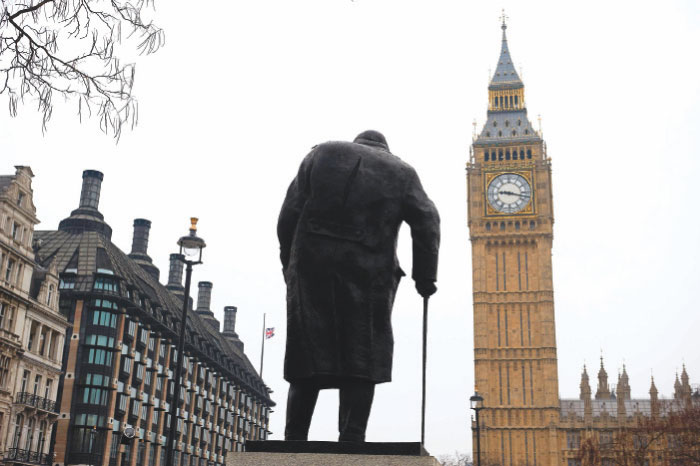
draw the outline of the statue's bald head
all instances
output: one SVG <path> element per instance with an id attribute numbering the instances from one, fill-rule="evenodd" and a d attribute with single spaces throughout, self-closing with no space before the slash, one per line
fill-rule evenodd
<path id="1" fill-rule="evenodd" d="M 368 130 L 361 133 L 357 136 L 353 142 L 374 147 L 380 148 L 389 152 L 389 148 L 386 139 L 383 134 L 377 131 L 373 130 Z"/>

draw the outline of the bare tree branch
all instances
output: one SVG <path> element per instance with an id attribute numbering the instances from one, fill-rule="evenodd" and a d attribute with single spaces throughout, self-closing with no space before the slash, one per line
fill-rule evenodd
<path id="1" fill-rule="evenodd" d="M 0 14 L 0 94 L 7 94 L 10 115 L 16 116 L 19 103 L 34 100 L 42 117 L 42 130 L 45 131 L 52 114 L 54 94 L 77 102 L 77 114 L 82 121 L 83 111 L 90 117 L 96 116 L 102 131 L 119 139 L 124 124 L 134 126 L 138 119 L 138 104 L 132 93 L 135 75 L 135 64 L 121 62 L 120 56 L 155 53 L 164 43 L 164 35 L 161 29 L 143 17 L 144 11 L 152 9 L 151 0 L 0 0 L 2 7 Z"/>

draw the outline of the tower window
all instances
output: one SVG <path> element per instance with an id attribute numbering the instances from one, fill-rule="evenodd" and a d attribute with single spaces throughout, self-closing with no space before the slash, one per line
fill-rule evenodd
<path id="1" fill-rule="evenodd" d="M 526 128 L 524 132 L 526 135 L 529 134 L 529 130 L 527 129 Z"/>
<path id="2" fill-rule="evenodd" d="M 487 231 L 491 231 L 491 223 L 489 222 L 487 222 L 485 226 Z"/>
<path id="3" fill-rule="evenodd" d="M 503 160 L 503 155 L 504 155 L 502 150 L 499 150 L 498 153 L 498 160 L 501 161 Z"/>
<path id="4" fill-rule="evenodd" d="M 497 125 L 497 121 L 493 121 L 493 126 L 496 127 Z"/>
<path id="5" fill-rule="evenodd" d="M 513 130 L 512 132 L 512 136 L 516 136 L 516 132 L 517 134 L 516 130 Z M 514 158 L 516 158 L 515 156 Z"/>
<path id="6" fill-rule="evenodd" d="M 508 127 L 509 126 L 509 122 L 507 119 L 505 122 L 505 126 Z"/>
<path id="7" fill-rule="evenodd" d="M 504 107 L 504 97 L 502 96 L 500 96 L 500 106 L 503 107 Z"/>
<path id="8" fill-rule="evenodd" d="M 532 158 L 532 154 L 531 149 L 528 149 L 527 152 L 527 159 L 531 159 Z"/>
<path id="9" fill-rule="evenodd" d="M 500 138 L 502 135 L 502 131 L 499 130 L 498 135 Z"/>
<path id="10" fill-rule="evenodd" d="M 492 161 L 496 161 L 497 157 L 496 155 L 496 151 L 495 150 L 491 152 L 491 159 Z"/>
<path id="11" fill-rule="evenodd" d="M 509 100 L 510 102 L 510 107 L 513 107 L 513 96 L 510 96 Z"/>
<path id="12" fill-rule="evenodd" d="M 520 230 L 520 223 L 521 222 L 517 221 L 515 223 L 515 228 L 516 232 L 518 230 Z"/>
<path id="13" fill-rule="evenodd" d="M 518 120 L 517 125 L 520 126 L 521 126 L 522 123 L 521 120 Z"/>
<path id="14" fill-rule="evenodd" d="M 511 154 L 510 150 L 506 150 L 505 158 L 506 160 L 510 160 L 511 156 Z"/>
<path id="15" fill-rule="evenodd" d="M 524 149 L 520 149 L 520 159 L 523 160 L 525 159 Z"/>
<path id="16" fill-rule="evenodd" d="M 516 96 L 518 95 L 514 96 L 514 101 L 516 106 L 518 106 L 518 96 Z"/>
<path id="17" fill-rule="evenodd" d="M 534 230 L 535 228 L 535 221 L 530 220 L 532 221 L 529 222 L 529 226 L 531 230 Z"/>
<path id="18" fill-rule="evenodd" d="M 484 161 L 488 161 L 489 159 L 489 153 L 490 152 L 486 151 L 484 153 Z"/>
<path id="19" fill-rule="evenodd" d="M 486 133 L 486 137 L 490 137 L 490 133 L 488 130 Z"/>
<path id="20" fill-rule="evenodd" d="M 494 97 L 494 104 L 493 102 L 494 107 L 497 107 L 498 105 L 498 97 Z"/>
<path id="21" fill-rule="evenodd" d="M 500 225 L 500 229 L 501 231 L 505 231 L 505 226 L 506 228 L 505 222 L 501 222 Z"/>

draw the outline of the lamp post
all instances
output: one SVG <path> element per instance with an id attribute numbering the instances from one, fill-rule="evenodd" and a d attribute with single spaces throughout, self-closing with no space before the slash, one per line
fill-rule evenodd
<path id="1" fill-rule="evenodd" d="M 97 462 L 95 460 L 94 456 L 96 448 L 96 444 L 95 442 L 97 430 L 96 426 L 93 426 L 90 432 L 91 441 L 90 460 L 92 466 L 98 466 Z"/>
<path id="2" fill-rule="evenodd" d="M 181 237 L 177 243 L 180 247 L 180 254 L 184 257 L 183 261 L 186 265 L 185 291 L 182 311 L 180 331 L 177 350 L 177 359 L 173 384 L 174 391 L 169 413 L 170 421 L 170 426 L 165 447 L 166 453 L 165 466 L 173 466 L 173 456 L 175 448 L 174 441 L 177 429 L 176 415 L 178 406 L 180 401 L 180 381 L 184 357 L 184 347 L 187 315 L 189 300 L 191 281 L 192 267 L 202 263 L 202 250 L 206 245 L 203 239 L 196 235 L 197 225 L 198 219 L 193 217 L 191 220 L 191 226 L 189 231 L 189 235 Z"/>
<path id="3" fill-rule="evenodd" d="M 477 393 L 479 392 L 476 390 L 474 395 L 470 397 L 470 401 L 471 409 L 475 411 L 476 415 L 476 431 L 477 453 L 477 466 L 481 466 L 481 460 L 480 437 L 480 431 L 479 412 L 483 407 L 483 397 Z"/>

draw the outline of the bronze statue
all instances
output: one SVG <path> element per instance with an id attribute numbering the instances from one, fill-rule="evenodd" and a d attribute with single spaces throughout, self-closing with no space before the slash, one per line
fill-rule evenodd
<path id="1" fill-rule="evenodd" d="M 340 388 L 339 440 L 363 442 L 376 384 L 391 381 L 393 346 L 391 313 L 396 290 L 404 272 L 399 266 L 396 250 L 398 232 L 403 220 L 410 226 L 413 244 L 413 278 L 419 294 L 426 298 L 435 292 L 439 242 L 439 215 L 433 203 L 424 192 L 415 170 L 390 152 L 384 136 L 377 131 L 364 131 L 352 142 L 329 142 L 315 146 L 303 161 L 287 192 L 278 221 L 278 232 L 284 276 L 287 287 L 287 338 L 284 375 L 290 385 L 287 408 L 286 440 L 306 440 L 319 389 Z"/>

